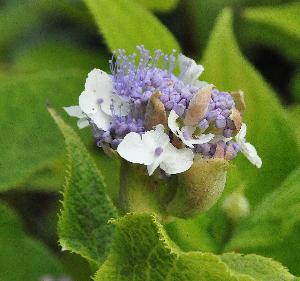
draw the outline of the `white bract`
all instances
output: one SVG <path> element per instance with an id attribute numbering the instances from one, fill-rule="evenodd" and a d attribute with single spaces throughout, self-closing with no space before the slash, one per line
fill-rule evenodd
<path id="1" fill-rule="evenodd" d="M 176 121 L 179 117 L 174 110 L 172 110 L 169 115 L 168 120 L 168 125 L 171 131 L 186 145 L 191 148 L 195 148 L 194 147 L 195 144 L 202 144 L 206 143 L 210 141 L 214 138 L 214 134 L 208 133 L 210 134 L 202 134 L 199 136 L 195 136 L 195 138 L 192 137 L 193 133 L 194 133 L 196 128 L 192 126 L 184 126 L 180 129 Z"/>
<path id="2" fill-rule="evenodd" d="M 115 114 L 119 116 L 124 116 L 128 114 L 129 109 L 128 104 L 122 101 L 120 97 L 114 94 L 112 90 L 112 83 L 111 76 L 103 71 L 98 69 L 93 69 L 88 75 L 85 85 L 85 89 L 79 97 L 79 106 L 73 106 L 64 108 L 69 115 L 75 117 L 80 118 L 78 125 L 81 129 L 89 124 L 87 120 L 89 117 L 93 123 L 100 129 L 104 130 L 108 130 L 111 121 L 112 111 L 113 109 Z"/>
<path id="3" fill-rule="evenodd" d="M 187 57 L 182 54 L 179 54 L 178 58 L 180 70 L 184 73 L 183 77 L 179 77 L 183 80 L 183 82 L 187 84 L 191 84 L 200 88 L 201 88 L 208 85 L 208 83 L 206 82 L 197 80 L 204 70 L 204 68 L 202 65 L 198 65 L 193 59 Z"/>
<path id="4" fill-rule="evenodd" d="M 252 164 L 259 168 L 261 167 L 262 163 L 262 161 L 260 157 L 259 157 L 255 148 L 252 144 L 248 143 L 245 138 L 246 136 L 247 127 L 245 123 L 243 123 L 240 130 L 236 136 L 236 140 L 239 146 L 241 151 Z"/>
<path id="5" fill-rule="evenodd" d="M 156 168 L 160 167 L 163 170 L 168 174 L 175 174 L 183 172 L 189 169 L 193 162 L 193 151 L 187 148 L 178 149 L 173 146 L 170 142 L 169 136 L 164 131 L 163 125 L 157 125 L 154 130 L 145 132 L 142 136 L 138 133 L 132 132 L 126 135 L 122 142 L 118 145 L 117 151 L 121 157 L 130 162 L 146 165 L 149 175 L 152 175 Z"/>

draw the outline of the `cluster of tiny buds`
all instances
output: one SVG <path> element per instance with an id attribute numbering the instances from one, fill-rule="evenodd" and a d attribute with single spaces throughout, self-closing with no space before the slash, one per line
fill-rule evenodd
<path id="1" fill-rule="evenodd" d="M 113 93 L 120 96 L 130 104 L 130 111 L 127 116 L 119 117 L 112 102 L 111 108 L 113 117 L 109 129 L 105 131 L 98 129 L 94 124 L 93 130 L 97 145 L 109 144 L 115 150 L 127 134 L 131 132 L 135 132 L 142 135 L 146 130 L 144 126 L 145 122 L 145 109 L 153 93 L 160 92 L 159 99 L 163 104 L 167 112 L 174 110 L 179 117 L 184 117 L 193 96 L 199 91 L 199 87 L 184 82 L 182 78 L 191 66 L 189 61 L 184 62 L 181 66 L 180 72 L 177 76 L 173 74 L 176 63 L 175 51 L 169 55 L 164 54 L 161 50 L 156 50 L 153 56 L 142 46 L 137 47 L 138 54 L 134 53 L 127 56 L 125 50 L 119 50 L 113 53 L 112 59 L 109 61 L 112 74 L 112 79 Z M 201 119 L 198 126 L 202 133 L 213 130 L 218 130 L 218 134 L 223 136 L 225 140 L 221 140 L 214 143 L 207 143 L 200 145 L 195 145 L 194 152 L 199 153 L 207 157 L 215 157 L 218 145 L 223 148 L 225 158 L 229 160 L 235 157 L 240 148 L 237 143 L 228 140 L 236 129 L 234 123 L 230 117 L 235 104 L 232 96 L 228 93 L 213 89 L 206 114 L 202 120 Z"/>
<path id="2" fill-rule="evenodd" d="M 175 51 L 169 55 L 165 55 L 161 50 L 156 50 L 153 57 L 150 56 L 150 52 L 142 46 L 138 46 L 137 48 L 139 52 L 139 61 L 137 64 L 136 59 L 137 55 L 135 53 L 127 56 L 124 50 L 118 50 L 118 52 L 113 54 L 113 58 L 110 61 L 110 66 L 113 76 L 113 89 L 116 94 L 133 101 L 136 106 L 140 106 L 142 104 L 147 104 L 154 91 L 159 91 L 161 95 L 160 99 L 163 103 L 165 107 L 169 111 L 173 109 L 179 116 L 183 115 L 192 96 L 197 92 L 198 88 L 192 85 L 186 85 L 180 78 L 187 71 L 188 66 L 184 67 L 177 78 L 173 73 L 176 60 Z"/>
<path id="3" fill-rule="evenodd" d="M 208 106 L 208 110 L 205 117 L 200 121 L 199 126 L 202 131 L 204 131 L 212 124 L 216 128 L 222 130 L 223 136 L 227 138 L 231 137 L 235 127 L 233 122 L 230 118 L 231 113 L 234 106 L 234 101 L 232 97 L 229 93 L 223 92 L 217 91 L 219 90 L 213 89 L 211 99 Z"/>

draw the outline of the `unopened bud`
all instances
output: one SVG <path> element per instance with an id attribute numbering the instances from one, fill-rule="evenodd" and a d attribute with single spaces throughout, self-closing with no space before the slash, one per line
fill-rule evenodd
<path id="1" fill-rule="evenodd" d="M 178 175 L 178 183 L 176 195 L 167 206 L 167 214 L 178 217 L 187 218 L 193 216 L 210 208 L 218 199 L 223 192 L 226 180 L 226 176 L 228 165 L 228 161 L 220 158 L 204 159 L 199 157 L 194 159 L 194 162 L 191 168 L 187 171 Z"/>
<path id="2" fill-rule="evenodd" d="M 236 223 L 245 218 L 248 217 L 248 216 L 250 212 L 250 208 L 249 203 L 247 199 L 242 192 L 233 192 L 232 194 L 225 198 L 225 199 L 221 207 L 224 212 L 228 218 L 232 220 L 235 224 Z"/>

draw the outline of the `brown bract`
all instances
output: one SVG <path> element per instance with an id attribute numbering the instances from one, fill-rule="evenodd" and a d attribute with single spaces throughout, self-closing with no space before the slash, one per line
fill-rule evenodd
<path id="1" fill-rule="evenodd" d="M 235 108 L 233 108 L 231 113 L 230 118 L 234 123 L 236 130 L 239 131 L 241 127 L 242 123 L 242 117 L 240 112 Z"/>
<path id="2" fill-rule="evenodd" d="M 145 119 L 145 129 L 147 130 L 151 130 L 155 126 L 159 124 L 167 125 L 167 117 L 164 105 L 160 100 L 159 98 L 160 94 L 160 92 L 156 91 L 151 97 L 148 103 L 146 108 Z"/>
<path id="3" fill-rule="evenodd" d="M 242 115 L 244 113 L 245 109 L 245 103 L 244 96 L 244 92 L 240 90 L 236 91 L 230 93 L 233 98 L 235 103 L 235 107 L 241 114 Z"/>
<path id="4" fill-rule="evenodd" d="M 189 104 L 184 121 L 185 125 L 195 125 L 199 123 L 201 119 L 203 119 L 205 115 L 207 112 L 209 103 L 211 98 L 212 90 L 214 86 L 213 85 L 209 85 L 205 87 L 200 89 L 199 90 L 195 95 L 194 95 Z"/>

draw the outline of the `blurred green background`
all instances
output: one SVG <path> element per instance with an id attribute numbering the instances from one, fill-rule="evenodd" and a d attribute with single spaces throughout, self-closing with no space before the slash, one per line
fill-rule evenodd
<path id="1" fill-rule="evenodd" d="M 61 251 L 56 230 L 66 163 L 64 141 L 46 110 L 46 105 L 49 101 L 62 115 L 67 122 L 76 128 L 75 121 L 64 114 L 60 107 L 75 104 L 83 87 L 86 75 L 94 67 L 108 71 L 108 61 L 114 41 L 107 34 L 106 24 L 117 25 L 122 34 L 122 22 L 116 21 L 118 14 L 114 14 L 118 9 L 105 11 L 96 21 L 84 2 L 75 0 L 0 0 L 0 201 L 0 281 L 37 280 L 47 274 L 55 276 L 70 276 L 75 281 L 88 280 L 92 272 L 87 262 L 77 255 Z M 250 70 L 243 79 L 249 82 L 245 90 L 251 89 L 249 111 L 250 130 L 260 132 L 253 136 L 253 144 L 262 152 L 265 169 L 259 176 L 249 164 L 244 166 L 237 181 L 237 170 L 229 175 L 227 194 L 246 182 L 246 194 L 252 207 L 263 200 L 265 195 L 276 189 L 299 164 L 300 90 L 300 2 L 284 0 L 176 0 L 161 1 L 141 0 L 126 0 L 122 4 L 140 8 L 158 18 L 159 22 L 168 28 L 177 40 L 184 54 L 204 63 L 207 73 L 204 77 L 229 90 L 234 90 L 242 79 L 235 83 L 235 74 L 243 71 L 243 63 L 232 60 L 230 52 L 226 56 L 224 40 L 211 37 L 218 16 L 225 7 L 230 7 L 233 13 L 233 35 L 242 53 L 261 75 L 266 82 L 256 79 Z M 205 218 L 201 216 L 194 221 L 180 221 L 168 227 L 171 236 L 185 250 L 196 249 L 221 252 L 226 230 L 219 209 L 216 205 Z M 118 164 L 95 149 L 89 129 L 85 129 L 79 132 L 105 176 L 110 179 L 108 192 L 115 200 L 118 186 Z M 268 250 L 262 248 L 259 254 L 274 257 L 290 268 L 294 274 L 300 274 L 300 257 L 285 254 L 283 248 Z M 295 238 L 299 232 L 300 191 L 292 196 L 299 198 L 290 214 L 297 216 L 291 227 L 296 227 L 289 244 L 284 246 L 288 250 L 300 251 L 300 242 Z M 197 237 L 184 239 L 187 230 L 192 230 Z M 206 228 L 211 237 L 206 239 L 200 229 Z M 299 176 L 295 176 L 293 184 L 300 189 Z M 85 1 L 89 3 L 95 2 L 101 15 L 101 1 Z M 259 95 L 264 95 L 264 88 L 269 92 L 262 99 L 255 94 L 262 89 Z M 257 117 L 256 107 L 265 112 Z M 141 28 L 140 37 L 146 36 Z M 289 129 L 282 129 L 288 123 Z"/>

